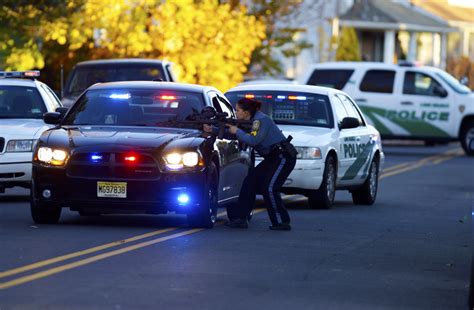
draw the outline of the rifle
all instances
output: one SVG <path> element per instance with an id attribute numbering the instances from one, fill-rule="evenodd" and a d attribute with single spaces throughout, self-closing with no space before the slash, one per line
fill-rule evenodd
<path id="1" fill-rule="evenodd" d="M 224 137 L 226 124 L 230 124 L 236 126 L 245 131 L 250 131 L 252 127 L 253 121 L 240 120 L 233 118 L 228 117 L 228 114 L 224 112 L 218 112 L 212 107 L 206 107 L 198 114 L 190 115 L 189 120 L 178 121 L 183 124 L 198 124 L 202 126 L 204 124 L 213 125 L 219 128 L 218 134 L 218 138 L 221 139 Z"/>

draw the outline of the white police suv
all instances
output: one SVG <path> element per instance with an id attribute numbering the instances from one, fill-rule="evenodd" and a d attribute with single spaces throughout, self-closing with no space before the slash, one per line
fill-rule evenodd
<path id="1" fill-rule="evenodd" d="M 40 75 L 39 71 L 28 71 L 24 72 L 0 72 L 0 194 L 5 193 L 6 188 L 19 187 L 29 188 L 31 183 L 32 159 L 32 150 L 36 141 L 43 131 L 51 127 L 45 124 L 43 120 L 43 114 L 47 112 L 52 112 L 62 105 L 60 101 L 51 89 L 47 85 L 35 79 Z"/>
<path id="2" fill-rule="evenodd" d="M 312 65 L 299 81 L 303 84 L 331 87 L 341 90 L 352 96 L 368 119 L 380 132 L 383 138 L 408 139 L 424 140 L 430 143 L 438 141 L 460 141 L 466 154 L 474 156 L 474 93 L 467 87 L 463 85 L 448 73 L 440 69 L 427 66 L 417 66 L 411 63 L 402 63 L 397 65 L 372 62 L 329 62 Z"/>
<path id="3" fill-rule="evenodd" d="M 291 135 L 293 138 L 292 142 L 299 152 L 296 165 L 283 188 L 283 192 L 290 194 L 302 194 L 308 197 L 310 208 L 330 208 L 333 204 L 336 189 L 350 190 L 354 203 L 371 205 L 375 202 L 378 186 L 378 178 L 384 159 L 384 154 L 382 150 L 380 134 L 373 126 L 369 125 L 353 100 L 345 93 L 331 88 L 310 86 L 273 84 L 259 85 L 239 86 L 227 91 L 226 96 L 234 106 L 242 98 L 254 99 L 262 102 L 262 112 L 269 114 L 286 136 Z"/>

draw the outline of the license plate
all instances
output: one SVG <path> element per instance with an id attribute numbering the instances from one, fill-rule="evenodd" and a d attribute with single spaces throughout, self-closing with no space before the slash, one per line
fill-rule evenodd
<path id="1" fill-rule="evenodd" d="M 122 198 L 126 198 L 127 196 L 127 183 L 125 182 L 97 182 L 97 197 L 103 197 Z"/>

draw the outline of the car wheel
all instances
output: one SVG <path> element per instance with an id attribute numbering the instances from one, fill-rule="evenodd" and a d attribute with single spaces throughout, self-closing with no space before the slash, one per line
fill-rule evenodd
<path id="1" fill-rule="evenodd" d="M 335 158 L 333 156 L 329 156 L 326 160 L 325 169 L 324 168 L 323 179 L 321 185 L 318 190 L 311 191 L 308 195 L 308 201 L 310 208 L 315 209 L 330 209 L 334 201 L 336 186 L 337 171 Z"/>
<path id="2" fill-rule="evenodd" d="M 461 131 L 460 138 L 462 147 L 467 155 L 472 156 L 474 156 L 474 121 L 468 121 L 463 127 Z"/>
<path id="3" fill-rule="evenodd" d="M 352 195 L 353 203 L 357 205 L 371 205 L 375 202 L 378 188 L 378 183 L 379 163 L 377 159 L 374 159 L 371 164 L 369 169 L 369 173 L 367 178 L 363 185 L 359 188 L 355 190 L 351 191 Z"/>
<path id="4" fill-rule="evenodd" d="M 191 227 L 206 228 L 212 228 L 215 223 L 217 218 L 218 200 L 218 195 L 217 191 L 218 183 L 218 178 L 217 169 L 214 163 L 210 163 L 209 170 L 207 176 L 207 180 L 205 188 L 205 192 L 203 196 L 203 202 L 200 209 L 196 212 L 191 213 L 187 214 L 188 223 Z"/>
<path id="5" fill-rule="evenodd" d="M 58 206 L 44 206 L 38 204 L 32 199 L 30 203 L 31 214 L 34 222 L 38 224 L 56 224 L 59 220 L 61 213 L 61 208 Z"/>

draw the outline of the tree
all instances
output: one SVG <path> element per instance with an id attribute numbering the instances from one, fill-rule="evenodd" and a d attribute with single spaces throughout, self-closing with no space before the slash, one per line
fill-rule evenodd
<path id="1" fill-rule="evenodd" d="M 297 20 L 303 0 L 272 1 L 266 0 L 252 0 L 248 1 L 244 0 L 221 0 L 221 2 L 228 2 L 233 8 L 237 8 L 244 3 L 248 4 L 250 13 L 255 16 L 266 25 L 265 39 L 260 46 L 253 51 L 250 65 L 251 69 L 259 74 L 272 75 L 280 75 L 283 71 L 282 65 L 276 57 L 274 53 L 275 49 L 282 49 L 282 52 L 285 57 L 296 57 L 305 49 L 313 46 L 305 41 L 299 41 L 295 40 L 296 35 L 305 30 L 294 25 L 298 23 L 291 22 Z M 316 4 L 320 1 L 312 1 Z"/>
<path id="2" fill-rule="evenodd" d="M 30 27 L 20 27 L 16 36 L 24 39 L 16 41 L 8 34 L 2 34 L 6 37 L 2 42 L 15 42 L 1 46 L 6 69 L 17 69 L 46 68 L 56 81 L 59 69 L 61 62 L 68 71 L 76 62 L 89 59 L 139 57 L 167 59 L 174 62 L 181 81 L 192 83 L 209 84 L 225 90 L 241 81 L 249 63 L 252 51 L 260 45 L 265 36 L 265 25 L 253 16 L 249 15 L 245 6 L 234 9 L 228 4 L 221 4 L 212 0 L 168 0 L 164 2 L 160 0 L 69 0 L 62 6 L 50 5 L 55 1 L 46 1 L 45 7 L 40 9 L 34 5 L 21 3 L 17 6 L 15 0 L 0 13 L 0 17 L 9 16 L 17 12 L 16 19 L 31 18 Z M 12 25 L 14 18 L 10 18 Z"/>
<path id="3" fill-rule="evenodd" d="M 359 43 L 355 29 L 351 27 L 343 27 L 338 42 L 338 46 L 336 52 L 336 61 L 360 61 L 361 57 Z"/>

